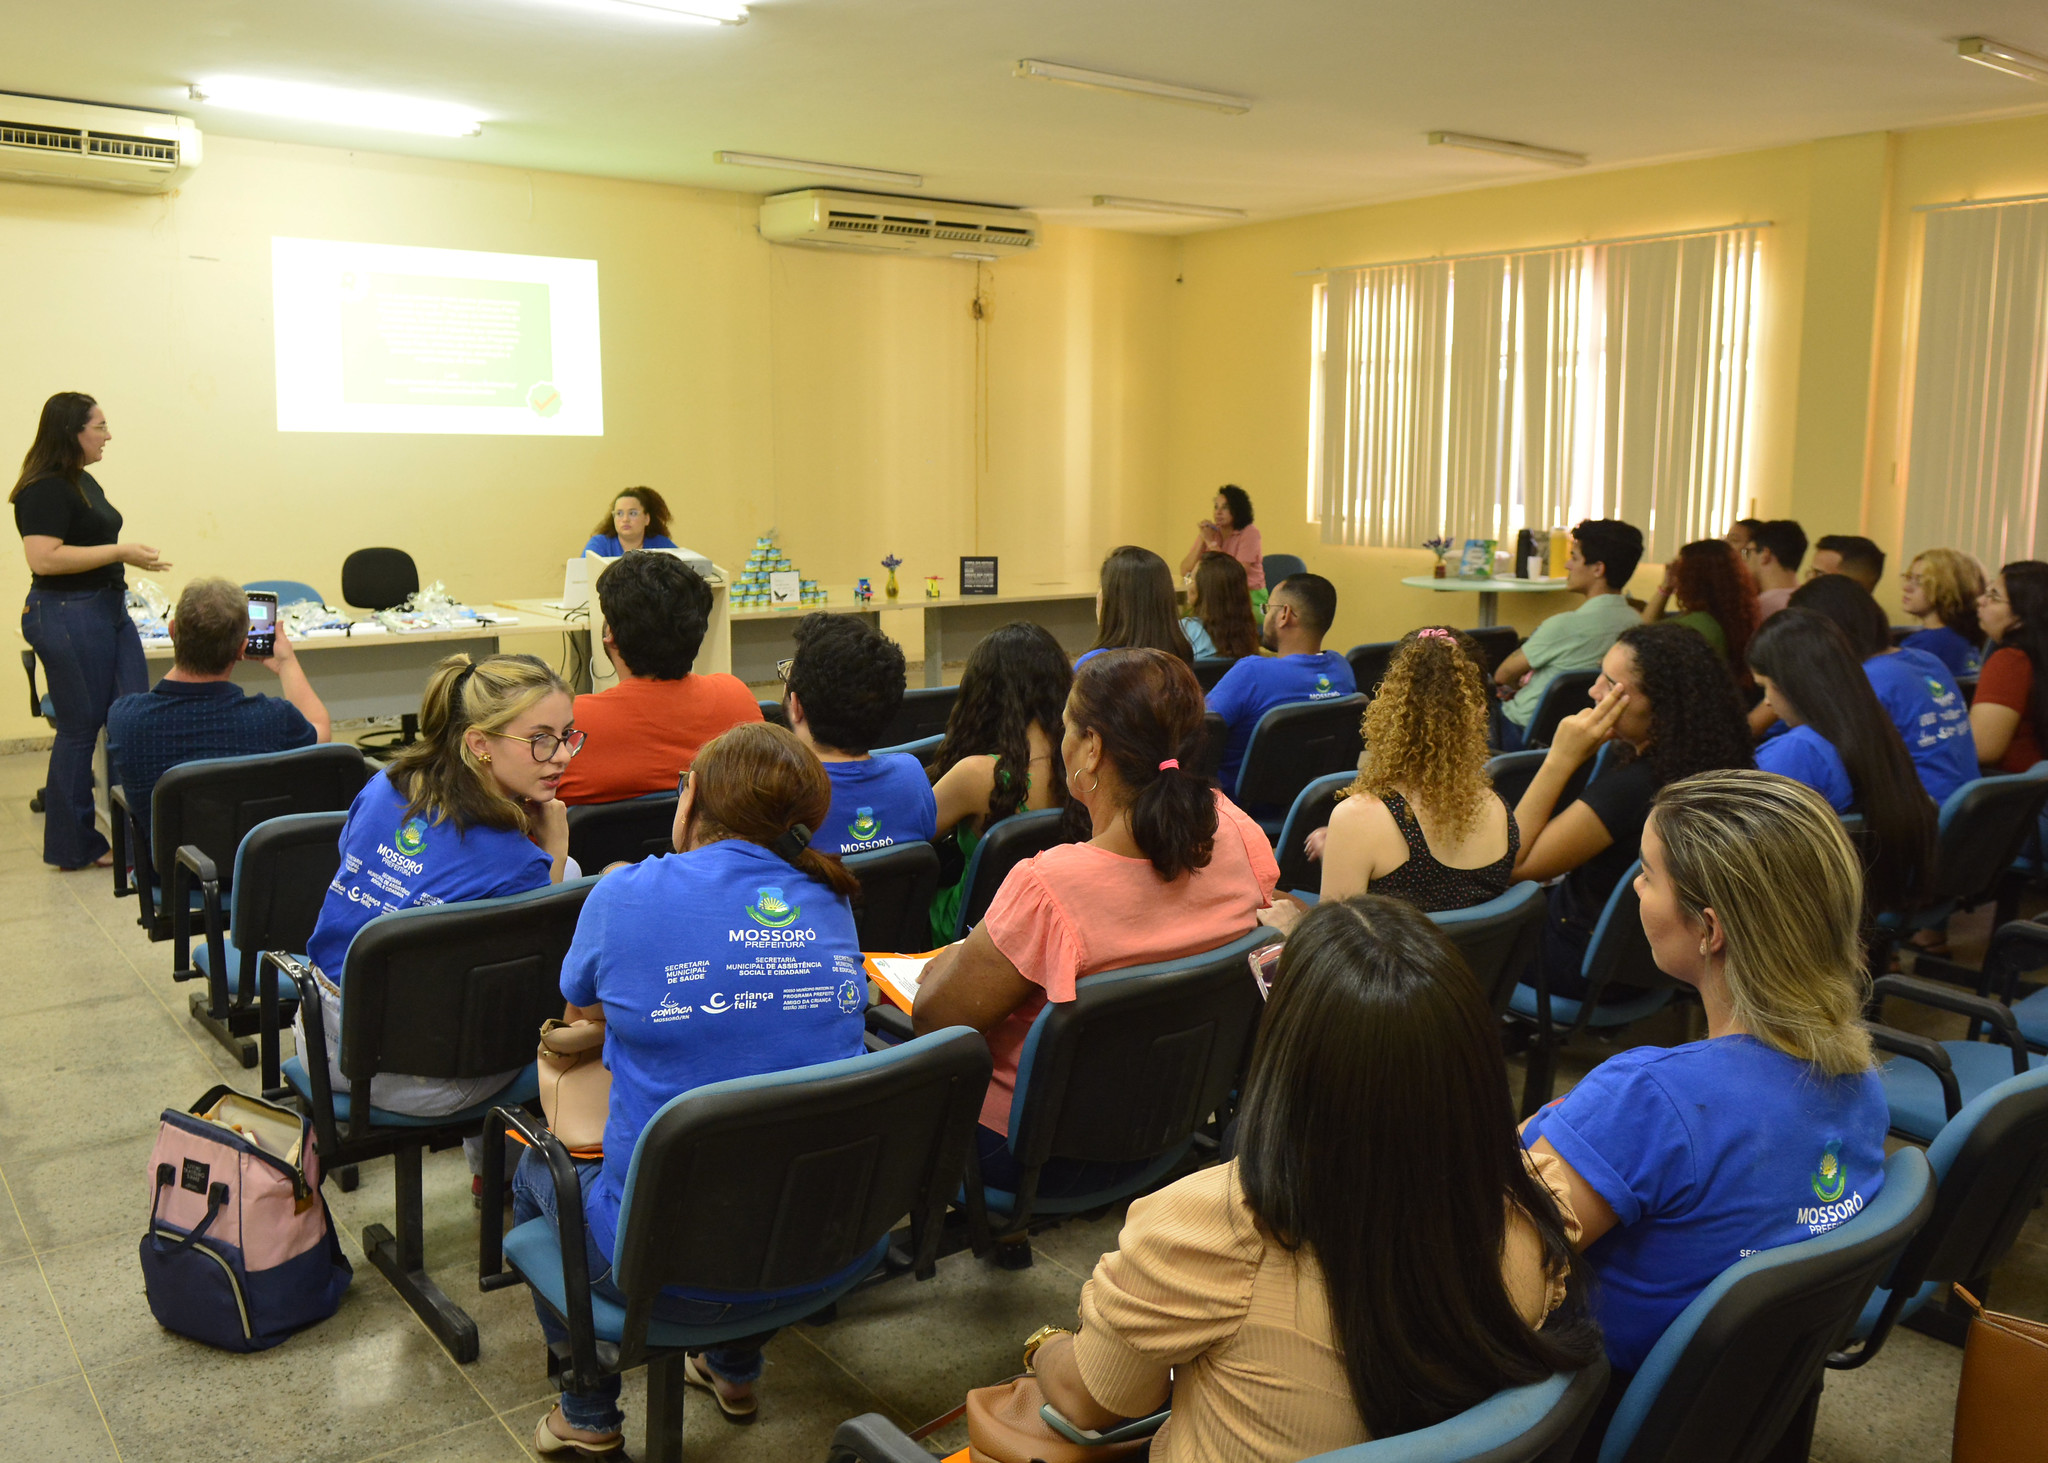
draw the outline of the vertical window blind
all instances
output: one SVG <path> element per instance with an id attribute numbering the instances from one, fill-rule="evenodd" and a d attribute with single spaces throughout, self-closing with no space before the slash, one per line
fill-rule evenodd
<path id="1" fill-rule="evenodd" d="M 2048 552 L 2043 533 L 2041 494 L 2048 425 L 2048 200 L 1931 209 L 1926 217 L 1907 450 L 1906 551 L 1950 546 L 1976 555 L 1991 567 Z"/>
<path id="2" fill-rule="evenodd" d="M 1312 512 L 1326 543 L 1409 547 L 1438 536 L 1509 539 L 1517 528 L 1568 525 L 1587 517 L 1619 517 L 1644 528 L 1652 558 L 1668 558 L 1683 542 L 1722 533 L 1742 499 L 1762 229 L 1759 224 L 1667 237 L 1330 270 L 1315 302 L 1310 436 Z"/>

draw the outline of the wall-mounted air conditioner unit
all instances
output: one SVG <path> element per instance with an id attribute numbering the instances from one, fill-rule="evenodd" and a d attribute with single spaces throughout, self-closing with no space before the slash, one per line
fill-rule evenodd
<path id="1" fill-rule="evenodd" d="M 0 93 L 0 178 L 157 194 L 177 186 L 199 165 L 202 151 L 202 136 L 193 120 L 171 114 Z"/>
<path id="2" fill-rule="evenodd" d="M 1014 209 L 846 191 L 807 189 L 766 197 L 760 206 L 759 226 L 762 236 L 771 242 L 926 256 L 992 260 L 1019 254 L 1035 246 L 1039 227 L 1033 214 Z"/>

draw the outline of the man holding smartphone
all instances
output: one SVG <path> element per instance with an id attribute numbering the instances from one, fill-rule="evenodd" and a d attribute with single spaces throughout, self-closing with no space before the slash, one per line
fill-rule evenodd
<path id="1" fill-rule="evenodd" d="M 169 623 L 174 650 L 174 668 L 150 690 L 118 698 L 108 713 L 109 752 L 148 847 L 151 795 L 158 779 L 173 766 L 199 759 L 277 752 L 331 740 L 331 719 L 296 658 L 286 634 L 267 618 L 264 635 L 275 634 L 268 654 L 252 656 L 249 596 L 239 586 L 220 578 L 202 578 L 185 586 Z M 236 662 L 251 657 L 278 676 L 283 697 L 247 694 L 230 680 Z M 134 855 L 141 866 L 149 862 L 146 851 Z"/>

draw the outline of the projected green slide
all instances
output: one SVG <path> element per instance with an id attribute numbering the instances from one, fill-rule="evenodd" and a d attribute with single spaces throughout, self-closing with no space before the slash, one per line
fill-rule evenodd
<path id="1" fill-rule="evenodd" d="M 601 371 L 597 331 L 596 265 L 591 261 L 278 238 L 273 241 L 279 428 L 286 431 L 423 432 L 593 436 L 602 433 Z"/>

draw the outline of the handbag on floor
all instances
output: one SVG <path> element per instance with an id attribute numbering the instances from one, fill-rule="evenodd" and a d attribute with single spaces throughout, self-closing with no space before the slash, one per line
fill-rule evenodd
<path id="1" fill-rule="evenodd" d="M 324 1201 L 309 1122 L 292 1110 L 248 1097 L 223 1084 L 210 1089 L 189 1111 L 165 1110 L 150 1162 L 151 1220 L 140 1245 L 140 1260 L 149 1308 L 163 1327 L 221 1349 L 246 1352 L 267 1349 L 334 1313 L 353 1276 Z"/>
<path id="2" fill-rule="evenodd" d="M 1967 1331 L 1954 1425 L 1951 1463 L 2015 1463 L 2042 1458 L 2048 1451 L 2048 1324 L 1985 1310 L 1975 1297 L 1958 1285 L 1953 1289 L 1975 1315 Z"/>
<path id="3" fill-rule="evenodd" d="M 536 1061 L 539 1084 L 539 1098 L 548 1128 L 576 1158 L 602 1157 L 604 1132 L 608 1118 L 612 1076 L 601 1060 L 606 1027 L 603 1021 L 580 1020 L 572 1023 L 550 1018 L 542 1025 Z"/>

